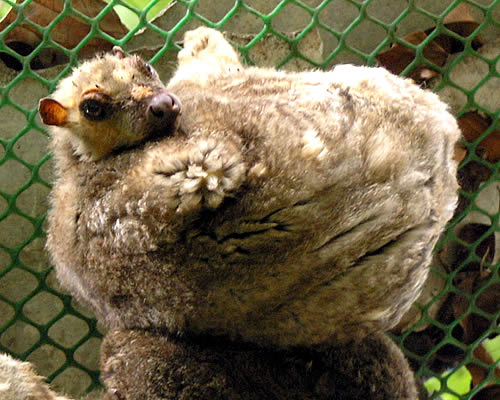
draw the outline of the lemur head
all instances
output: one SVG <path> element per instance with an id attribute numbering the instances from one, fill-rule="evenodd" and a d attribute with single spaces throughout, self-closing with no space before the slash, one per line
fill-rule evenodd
<path id="1" fill-rule="evenodd" d="M 97 160 L 106 156 L 117 149 L 132 146 L 152 137 L 170 136 L 175 130 L 180 112 L 180 103 L 176 96 L 167 91 L 155 70 L 138 56 L 127 57 L 121 48 L 114 47 L 113 52 L 93 59 L 84 63 L 73 71 L 71 75 L 62 80 L 51 97 L 40 99 L 39 111 L 44 123 L 52 126 L 53 139 L 56 144 L 63 137 L 69 141 L 75 154 L 86 159 Z"/>

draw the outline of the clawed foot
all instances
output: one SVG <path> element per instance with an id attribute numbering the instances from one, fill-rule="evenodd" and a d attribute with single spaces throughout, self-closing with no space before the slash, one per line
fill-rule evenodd
<path id="1" fill-rule="evenodd" d="M 175 152 L 160 149 L 150 154 L 146 163 L 152 180 L 153 187 L 160 192 L 166 203 L 178 213 L 184 214 L 198 210 L 203 207 L 213 209 L 219 206 L 227 195 L 231 195 L 242 183 L 246 175 L 246 168 L 240 151 L 232 142 L 225 139 L 217 140 L 213 138 L 201 138 L 192 145 L 185 149 Z"/>
<path id="2" fill-rule="evenodd" d="M 183 50 L 179 52 L 178 58 L 180 67 L 193 62 L 201 62 L 205 65 L 217 66 L 222 68 L 237 69 L 242 66 L 238 56 L 233 48 L 225 39 L 221 33 L 213 29 L 205 27 L 200 27 L 192 31 L 187 32 L 184 37 L 184 46 Z"/>

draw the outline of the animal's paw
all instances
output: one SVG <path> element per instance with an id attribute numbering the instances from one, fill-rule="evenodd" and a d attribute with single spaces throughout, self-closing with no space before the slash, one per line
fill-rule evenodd
<path id="1" fill-rule="evenodd" d="M 194 61 L 198 61 L 202 62 L 206 65 L 218 66 L 222 68 L 226 67 L 230 68 L 233 67 L 238 68 L 242 66 L 235 51 L 220 32 L 210 28 L 204 27 L 200 27 L 194 30 L 186 32 L 184 39 L 184 48 L 179 53 L 178 58 L 180 67 Z"/>
<path id="2" fill-rule="evenodd" d="M 177 212 L 183 214 L 196 211 L 203 207 L 213 209 L 219 206 L 226 196 L 230 196 L 233 192 L 239 188 L 246 176 L 246 166 L 239 148 L 230 140 L 226 138 L 199 138 L 182 150 L 173 152 L 167 148 L 162 151 L 161 147 L 151 154 L 147 162 L 148 168 L 153 180 L 153 186 L 158 189 L 166 204 Z"/>

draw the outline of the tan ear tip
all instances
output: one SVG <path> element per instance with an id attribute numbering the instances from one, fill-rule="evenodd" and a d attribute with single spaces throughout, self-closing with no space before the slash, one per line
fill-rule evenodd
<path id="1" fill-rule="evenodd" d="M 120 59 L 122 59 L 126 57 L 126 55 L 124 51 L 121 47 L 117 46 L 113 46 L 112 51 L 115 56 L 116 56 Z"/>

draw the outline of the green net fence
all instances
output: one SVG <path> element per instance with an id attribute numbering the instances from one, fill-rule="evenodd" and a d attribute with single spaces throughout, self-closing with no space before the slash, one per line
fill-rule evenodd
<path id="1" fill-rule="evenodd" d="M 438 93 L 448 103 L 459 120 L 465 139 L 456 151 L 460 164 L 460 203 L 447 231 L 436 250 L 431 275 L 421 299 L 392 333 L 409 358 L 418 376 L 425 380 L 431 398 L 454 399 L 500 399 L 500 309 L 499 244 L 500 76 L 500 0 L 453 1 L 449 0 L 302 0 L 230 0 L 154 1 L 142 4 L 138 1 L 38 0 L 19 2 L 1 0 L 0 16 L 5 15 L 0 30 L 0 351 L 34 362 L 39 373 L 46 376 L 55 390 L 78 396 L 99 387 L 98 350 L 102 333 L 94 318 L 59 288 L 44 248 L 44 226 L 51 180 L 50 156 L 47 151 L 47 135 L 37 115 L 38 100 L 47 95 L 79 59 L 115 44 L 140 54 L 155 64 L 164 78 L 168 80 L 183 31 L 202 24 L 229 32 L 228 37 L 239 49 L 245 62 L 287 69 L 328 68 L 337 63 L 381 64 L 393 72 L 409 76 Z"/>

